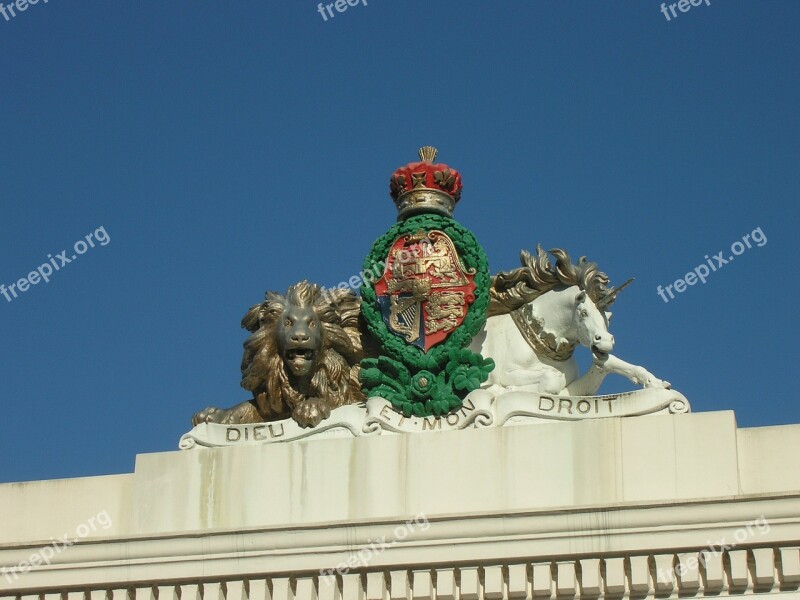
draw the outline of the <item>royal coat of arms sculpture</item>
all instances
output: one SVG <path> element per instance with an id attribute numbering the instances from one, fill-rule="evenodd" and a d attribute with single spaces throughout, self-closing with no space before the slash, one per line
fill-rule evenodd
<path id="1" fill-rule="evenodd" d="M 461 407 L 463 398 L 486 381 L 495 363 L 466 348 L 485 322 L 489 301 L 489 276 L 486 255 L 472 234 L 451 217 L 462 194 L 461 174 L 443 164 L 434 164 L 436 149 L 425 147 L 420 150 L 421 162 L 412 163 L 396 171 L 390 181 L 390 193 L 398 209 L 398 222 L 376 241 L 364 265 L 366 270 L 378 262 L 386 265 L 382 277 L 375 283 L 366 282 L 362 289 L 362 312 L 370 334 L 380 342 L 381 356 L 362 360 L 361 387 L 367 395 L 383 397 L 406 416 L 444 415 Z"/>
<path id="2" fill-rule="evenodd" d="M 437 149 L 427 146 L 419 149 L 420 160 L 399 168 L 390 178 L 390 194 L 398 210 L 398 221 L 375 242 L 363 265 L 364 279 L 358 296 L 352 289 L 326 289 L 303 280 L 283 294 L 268 292 L 265 301 L 250 308 L 241 323 L 249 332 L 242 363 L 242 385 L 253 397 L 229 409 L 209 407 L 193 415 L 193 429 L 181 438 L 180 448 L 296 440 L 313 436 L 330 437 L 534 424 L 553 419 L 574 420 L 690 411 L 686 398 L 647 370 L 611 355 L 615 340 L 608 330 L 611 313 L 607 310 L 630 280 L 618 288 L 609 287 L 608 277 L 583 257 L 574 265 L 565 250 L 522 252 L 522 267 L 490 278 L 486 254 L 472 233 L 452 218 L 462 192 L 461 174 L 447 165 L 435 163 Z M 611 373 L 622 375 L 645 389 L 604 396 L 595 395 L 604 378 Z M 572 354 L 581 345 L 592 351 L 592 366 L 582 376 Z"/>

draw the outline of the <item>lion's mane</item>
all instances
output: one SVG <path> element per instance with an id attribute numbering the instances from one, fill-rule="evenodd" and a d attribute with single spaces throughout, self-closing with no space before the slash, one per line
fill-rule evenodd
<path id="1" fill-rule="evenodd" d="M 244 353 L 241 365 L 243 388 L 251 391 L 261 416 L 266 420 L 288 417 L 296 405 L 308 398 L 319 398 L 327 402 L 331 409 L 364 400 L 359 381 L 359 362 L 363 355 L 359 326 L 360 298 L 348 289 L 326 289 L 305 280 L 290 287 L 285 296 L 274 292 L 267 292 L 265 301 L 250 308 L 242 321 L 242 327 L 253 333 L 244 343 Z M 293 382 L 278 348 L 276 324 L 288 306 L 312 307 L 322 326 L 321 347 L 316 349 L 315 366 L 307 389 L 300 391 Z"/>

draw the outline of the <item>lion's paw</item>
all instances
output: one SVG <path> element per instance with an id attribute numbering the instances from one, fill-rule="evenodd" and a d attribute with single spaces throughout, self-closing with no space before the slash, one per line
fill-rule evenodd
<path id="1" fill-rule="evenodd" d="M 331 412 L 330 408 L 326 402 L 319 398 L 310 398 L 303 401 L 296 406 L 292 414 L 293 419 L 302 427 L 316 427 L 320 422 L 329 417 Z"/>
<path id="2" fill-rule="evenodd" d="M 192 425 L 196 426 L 203 423 L 220 423 L 224 418 L 228 412 L 227 410 L 221 409 L 214 407 L 206 407 L 206 408 L 194 414 L 192 418 Z"/>

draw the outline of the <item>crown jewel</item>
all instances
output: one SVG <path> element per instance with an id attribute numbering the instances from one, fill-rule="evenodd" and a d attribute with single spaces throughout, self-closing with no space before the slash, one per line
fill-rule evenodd
<path id="1" fill-rule="evenodd" d="M 460 198 L 462 187 L 461 177 L 458 172 L 444 164 L 433 164 L 438 152 L 436 148 L 431 146 L 424 146 L 418 150 L 421 162 L 411 163 L 395 171 L 390 180 L 390 194 L 398 208 L 398 221 L 413 215 L 423 213 L 433 213 L 452 217 L 455 206 Z"/>

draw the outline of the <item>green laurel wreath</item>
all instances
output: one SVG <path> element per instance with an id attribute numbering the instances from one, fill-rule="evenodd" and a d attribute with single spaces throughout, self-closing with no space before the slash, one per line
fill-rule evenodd
<path id="1" fill-rule="evenodd" d="M 361 289 L 362 299 L 362 312 L 369 330 L 380 342 L 385 355 L 362 360 L 360 376 L 363 390 L 368 397 L 378 396 L 386 399 L 406 416 L 434 416 L 445 415 L 461 407 L 463 398 L 486 381 L 495 363 L 466 348 L 485 322 L 489 299 L 489 273 L 487 256 L 471 232 L 450 218 L 432 214 L 424 214 L 411 217 L 394 225 L 375 242 L 364 264 L 365 272 L 386 259 L 391 248 L 399 237 L 422 230 L 439 230 L 448 235 L 454 244 L 464 265 L 475 272 L 475 301 L 469 307 L 463 323 L 443 341 L 426 352 L 414 345 L 407 343 L 388 329 L 379 308 L 373 282 L 365 281 Z"/>

